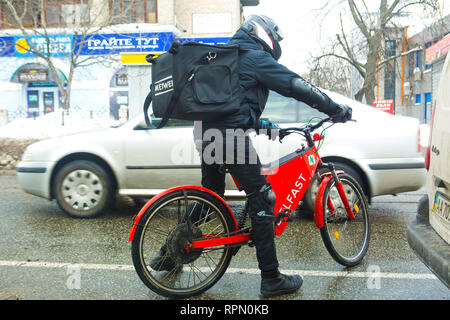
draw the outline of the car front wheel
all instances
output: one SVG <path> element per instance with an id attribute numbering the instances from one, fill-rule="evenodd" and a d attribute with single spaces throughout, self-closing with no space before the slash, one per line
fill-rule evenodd
<path id="1" fill-rule="evenodd" d="M 77 160 L 64 165 L 57 173 L 54 182 L 55 197 L 61 209 L 71 216 L 78 218 L 91 218 L 99 216 L 102 213 L 111 205 L 113 198 L 113 190 L 111 180 L 109 176 L 101 166 L 91 161 L 83 160 Z"/>
<path id="2" fill-rule="evenodd" d="M 300 210 L 304 212 L 308 216 L 312 217 L 314 213 L 315 202 L 317 193 L 319 186 L 316 176 L 314 176 L 303 198 L 303 202 Z M 334 163 L 336 170 L 342 170 L 356 180 L 357 183 L 363 188 L 363 181 L 359 173 L 354 169 L 348 165 L 338 162 Z"/>

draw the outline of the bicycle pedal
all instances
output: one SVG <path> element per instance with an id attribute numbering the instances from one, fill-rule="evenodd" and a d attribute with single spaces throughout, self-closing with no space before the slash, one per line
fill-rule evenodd
<path id="1" fill-rule="evenodd" d="M 293 211 L 289 209 L 286 209 L 278 213 L 275 220 L 275 224 L 277 224 L 281 221 L 286 222 L 291 222 L 293 219 L 291 214 Z M 290 213 L 285 213 L 288 212 Z"/>
<path id="2" fill-rule="evenodd" d="M 291 216 L 286 216 L 281 219 L 280 220 L 284 222 L 288 223 L 294 220 L 293 219 Z"/>

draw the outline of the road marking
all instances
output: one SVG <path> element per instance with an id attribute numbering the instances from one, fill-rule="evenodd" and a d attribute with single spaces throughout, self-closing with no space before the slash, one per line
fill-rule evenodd
<path id="1" fill-rule="evenodd" d="M 370 272 L 348 271 L 332 271 L 310 270 L 284 270 L 283 268 L 282 273 L 286 274 L 291 275 L 297 274 L 303 276 L 333 277 L 352 277 L 361 278 L 376 277 L 385 278 L 408 279 L 438 279 L 435 275 L 431 274 L 419 273 L 402 273 L 380 272 Z M 226 272 L 243 273 L 256 274 L 260 274 L 259 269 L 246 269 L 228 268 Z"/>
<path id="2" fill-rule="evenodd" d="M 77 266 L 83 269 L 109 270 L 134 270 L 134 267 L 131 265 L 123 265 L 101 264 L 97 264 L 75 263 L 61 263 L 49 262 L 27 261 L 0 261 L 0 266 L 23 267 L 30 267 L 53 268 L 65 268 L 69 266 Z"/>
<path id="3" fill-rule="evenodd" d="M 342 277 L 363 278 L 374 277 L 400 279 L 414 279 L 418 280 L 427 279 L 433 280 L 438 279 L 434 274 L 428 273 L 404 273 L 382 272 L 371 272 L 349 271 L 332 271 L 310 270 L 294 270 L 296 269 L 287 270 L 283 269 L 282 273 L 291 275 L 296 274 L 303 276 L 322 277 Z M 28 267 L 51 268 L 66 268 L 70 266 L 77 266 L 81 269 L 102 270 L 117 270 L 134 271 L 134 267 L 131 265 L 103 264 L 77 263 L 61 263 L 49 262 L 27 261 L 0 261 L 0 266 L 11 267 Z M 228 268 L 226 272 L 231 273 L 246 274 L 259 275 L 261 270 L 254 268 Z M 202 271 L 210 271 L 206 268 L 198 268 Z"/>

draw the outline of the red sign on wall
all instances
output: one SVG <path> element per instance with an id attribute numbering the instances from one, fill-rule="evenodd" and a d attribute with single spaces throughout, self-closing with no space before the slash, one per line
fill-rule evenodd
<path id="1" fill-rule="evenodd" d="M 373 100 L 372 105 L 374 107 L 380 110 L 393 114 L 394 99 L 382 99 L 380 100 Z"/>
<path id="2" fill-rule="evenodd" d="M 450 35 L 449 35 L 444 38 L 438 42 L 426 49 L 426 63 L 430 63 L 434 60 L 446 54 L 450 51 Z"/>

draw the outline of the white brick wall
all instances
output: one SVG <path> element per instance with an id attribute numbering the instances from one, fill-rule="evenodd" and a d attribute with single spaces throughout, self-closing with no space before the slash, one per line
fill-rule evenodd
<path id="1" fill-rule="evenodd" d="M 184 37 L 195 36 L 232 36 L 239 27 L 241 23 L 241 8 L 239 0 L 175 0 L 175 5 L 176 27 L 183 32 L 182 36 Z M 231 15 L 231 28 L 230 32 L 215 33 L 207 34 L 209 33 L 193 34 L 193 14 L 216 14 L 218 13 L 226 13 Z"/>
<path id="2" fill-rule="evenodd" d="M 157 18 L 158 24 L 165 25 L 173 25 L 175 24 L 174 11 L 175 2 L 179 2 L 176 0 L 157 0 Z"/>
<path id="3" fill-rule="evenodd" d="M 181 31 L 183 37 L 196 36 L 214 37 L 215 36 L 232 36 L 236 30 L 240 27 L 242 18 L 240 0 L 157 0 L 157 20 L 159 25 L 175 25 Z M 230 14 L 230 21 L 226 21 L 231 25 L 229 32 L 217 32 L 193 34 L 193 18 L 194 14 Z M 108 19 L 108 0 L 92 0 L 91 5 L 91 19 L 96 17 L 97 26 Z M 104 20 L 101 22 L 102 15 Z"/>

